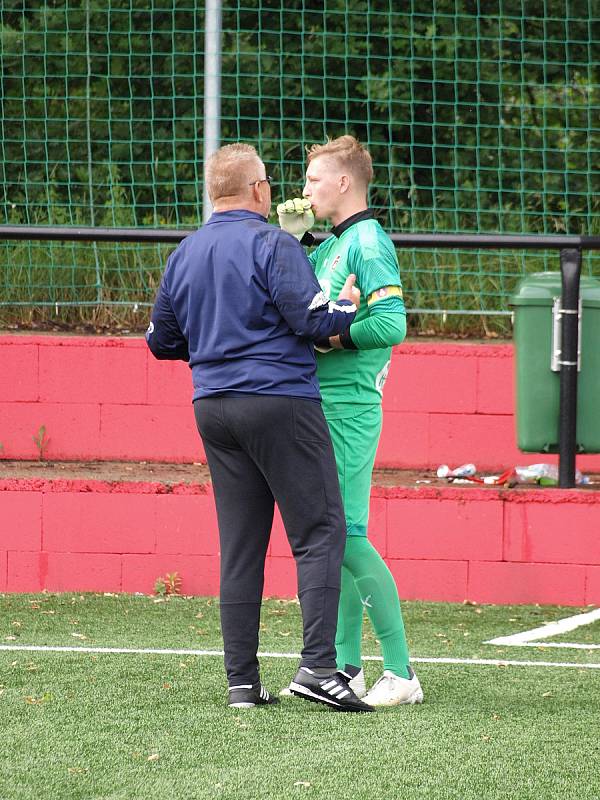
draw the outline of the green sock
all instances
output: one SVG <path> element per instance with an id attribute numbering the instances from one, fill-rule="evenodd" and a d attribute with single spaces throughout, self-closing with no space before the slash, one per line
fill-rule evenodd
<path id="1" fill-rule="evenodd" d="M 357 624 L 357 611 L 355 607 L 355 597 L 358 593 L 362 605 L 366 608 L 376 636 L 381 645 L 384 669 L 388 670 L 401 677 L 408 678 L 409 653 L 397 588 L 393 577 L 387 566 L 377 551 L 365 536 L 348 536 L 344 559 L 344 568 L 354 579 L 354 596 L 346 587 L 343 579 L 339 616 L 343 616 L 344 632 L 343 641 L 348 643 L 358 641 L 360 647 L 362 619 L 362 609 L 360 615 L 360 623 Z M 360 666 L 360 662 L 352 661 L 348 656 L 357 657 L 348 649 L 342 649 L 346 662 Z M 349 601 L 348 597 L 352 597 L 352 608 Z"/>
<path id="2" fill-rule="evenodd" d="M 350 571 L 342 566 L 341 586 L 336 637 L 337 668 L 342 670 L 347 664 L 359 667 L 361 666 L 361 645 L 363 614 L 363 607 L 360 595 L 356 587 L 354 579 Z"/>

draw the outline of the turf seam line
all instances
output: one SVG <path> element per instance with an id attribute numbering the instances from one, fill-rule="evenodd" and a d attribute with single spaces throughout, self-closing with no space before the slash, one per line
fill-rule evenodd
<path id="1" fill-rule="evenodd" d="M 171 649 L 145 648 L 88 647 L 66 646 L 27 645 L 0 645 L 0 651 L 11 652 L 46 652 L 91 654 L 178 655 L 183 656 L 222 657 L 225 653 L 221 650 Z M 545 667 L 591 669 L 600 669 L 600 663 L 551 662 L 543 661 L 525 661 L 501 659 L 466 658 L 450 657 L 412 657 L 410 663 L 458 665 L 505 666 Z M 300 659 L 299 653 L 259 652 L 258 657 L 266 658 Z M 381 656 L 363 656 L 364 661 L 382 661 Z"/>

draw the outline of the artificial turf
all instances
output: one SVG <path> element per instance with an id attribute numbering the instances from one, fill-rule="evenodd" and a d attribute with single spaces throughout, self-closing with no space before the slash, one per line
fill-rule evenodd
<path id="1" fill-rule="evenodd" d="M 599 651 L 504 648 L 484 644 L 490 638 L 536 627 L 574 613 L 577 609 L 404 603 L 405 621 L 414 656 L 580 662 L 581 668 L 430 663 L 414 663 L 427 697 L 423 706 L 395 708 L 367 715 L 343 714 L 293 698 L 283 698 L 280 706 L 245 711 L 228 709 L 221 656 L 0 650 L 0 799 L 35 800 L 39 798 L 141 800 L 152 798 L 226 798 L 267 800 L 292 797 L 362 800 L 420 797 L 436 800 L 483 798 L 600 798 L 598 716 L 600 709 L 600 670 L 583 668 L 600 660 Z M 214 599 L 175 598 L 81 595 L 0 595 L 0 644 L 219 650 L 218 603 Z M 296 602 L 267 601 L 263 609 L 261 651 L 299 652 L 300 617 Z M 296 666 L 295 658 L 262 658 L 262 678 L 272 691 L 287 684 Z M 365 653 L 378 654 L 377 644 L 366 625 Z M 380 674 L 381 663 L 366 661 L 368 683 Z"/>

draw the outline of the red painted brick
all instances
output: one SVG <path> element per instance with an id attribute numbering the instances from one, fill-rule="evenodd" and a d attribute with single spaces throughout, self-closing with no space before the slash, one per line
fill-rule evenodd
<path id="1" fill-rule="evenodd" d="M 383 498 L 371 498 L 370 505 L 369 530 L 369 539 L 384 558 L 386 554 L 387 501 Z M 268 554 L 275 557 L 292 557 L 291 551 L 285 530 L 278 508 L 276 506 L 273 526 Z"/>
<path id="2" fill-rule="evenodd" d="M 291 550 L 279 509 L 275 505 L 275 510 L 270 542 L 268 552 L 269 556 L 288 558 L 292 557 Z"/>
<path id="3" fill-rule="evenodd" d="M 579 455 L 577 458 L 577 467 L 583 472 L 600 473 L 600 455 Z"/>
<path id="4" fill-rule="evenodd" d="M 390 370 L 384 389 L 384 410 L 389 411 L 474 413 L 476 404 L 477 359 L 460 355 L 428 354 L 430 355 L 406 354 L 400 348 L 394 352 Z"/>
<path id="5" fill-rule="evenodd" d="M 467 597 L 467 562 L 461 561 L 409 560 L 388 559 L 387 563 L 397 584 L 399 594 L 401 599 L 410 600 L 414 599 L 450 602 L 461 602 Z"/>
<path id="6" fill-rule="evenodd" d="M 189 408 L 193 393 L 192 376 L 190 368 L 184 361 L 158 361 L 149 351 L 147 364 L 148 396 L 148 404 L 159 406 L 167 405 Z"/>
<path id="7" fill-rule="evenodd" d="M 0 551 L 0 592 L 7 591 L 7 580 L 8 560 L 6 551 Z"/>
<path id="8" fill-rule="evenodd" d="M 297 592 L 297 578 L 295 560 L 291 557 L 268 557 L 265 566 L 265 583 L 263 593 L 264 597 L 271 597 L 292 598 L 296 596 Z"/>
<path id="9" fill-rule="evenodd" d="M 511 559 L 516 560 L 543 563 L 600 564 L 600 507 L 594 503 L 564 503 L 564 504 L 536 502 L 527 504 L 524 509 L 513 508 L 509 509 L 511 546 L 507 551 Z"/>
<path id="10" fill-rule="evenodd" d="M 156 511 L 155 532 L 157 553 L 215 555 L 219 553 L 218 529 L 214 497 L 211 493 L 204 495 L 159 495 L 155 497 L 154 503 Z"/>
<path id="11" fill-rule="evenodd" d="M 447 464 L 453 466 L 469 462 L 475 463 L 479 470 L 495 470 L 523 463 L 523 456 L 516 447 L 516 437 L 513 416 L 475 414 L 471 415 L 449 414 L 431 414 L 430 419 L 430 433 L 427 466 L 434 469 L 441 464 Z"/>
<path id="12" fill-rule="evenodd" d="M 6 591 L 11 592 L 39 592 L 45 588 L 48 565 L 48 554 L 44 552 L 22 552 L 8 551 L 8 557 Z"/>
<path id="13" fill-rule="evenodd" d="M 0 402 L 11 402 L 34 401 L 38 400 L 38 345 L 26 344 L 5 344 L 0 340 Z"/>
<path id="14" fill-rule="evenodd" d="M 40 347 L 40 399 L 47 402 L 76 403 L 139 403 L 141 398 L 145 399 L 147 392 L 146 377 L 147 354 L 145 350 L 125 346 L 126 340 L 121 340 L 123 346 L 107 345 L 102 347 L 76 346 Z"/>
<path id="15" fill-rule="evenodd" d="M 122 560 L 122 592 L 142 592 L 148 594 L 153 594 L 156 579 L 168 573 L 177 572 L 182 580 L 181 590 L 183 594 L 206 596 L 213 596 L 218 594 L 219 588 L 219 561 L 218 556 L 152 554 L 150 555 L 123 555 Z"/>
<path id="16" fill-rule="evenodd" d="M 0 441 L 4 446 L 2 453 L 4 458 L 36 460 L 39 456 L 39 451 L 33 440 L 39 433 L 41 427 L 45 426 L 45 433 L 48 443 L 44 451 L 44 457 L 51 460 L 97 459 L 100 446 L 100 419 L 99 406 L 95 405 L 32 403 L 0 403 Z"/>
<path id="17" fill-rule="evenodd" d="M 41 548 L 42 536 L 42 501 L 41 494 L 33 492 L 6 491 L 0 493 L 0 542 L 5 550 L 37 551 Z"/>
<path id="18" fill-rule="evenodd" d="M 585 603 L 588 604 L 600 605 L 600 566 L 588 566 L 586 569 L 586 580 Z"/>
<path id="19" fill-rule="evenodd" d="M 155 551 L 156 537 L 157 502 L 161 496 L 109 493 L 105 494 L 80 492 L 66 493 L 55 492 L 44 495 L 43 508 L 43 545 L 45 550 L 57 552 L 84 553 L 150 553 Z"/>
<path id="20" fill-rule="evenodd" d="M 476 409 L 477 413 L 489 414 L 514 415 L 515 399 L 514 370 L 514 361 L 512 357 L 504 357 L 500 355 L 488 358 L 484 357 L 477 358 L 477 396 Z"/>
<path id="21" fill-rule="evenodd" d="M 381 468 L 403 468 L 428 466 L 429 452 L 429 435 L 430 415 L 422 413 L 415 413 L 390 411 L 384 414 L 382 432 L 375 460 L 375 466 Z"/>
<path id="22" fill-rule="evenodd" d="M 99 454 L 101 459 L 142 460 L 187 463 L 206 461 L 199 435 L 196 428 L 193 410 L 191 403 L 187 407 L 132 405 L 104 405 L 101 409 L 101 430 Z"/>
<path id="23" fill-rule="evenodd" d="M 387 518 L 388 501 L 384 498 L 376 497 L 371 497 L 370 506 L 368 532 L 368 537 L 370 541 L 384 559 L 387 554 L 387 527 L 388 523 Z"/>
<path id="24" fill-rule="evenodd" d="M 527 525 L 527 516 L 528 510 L 531 504 L 527 503 L 514 503 L 508 502 L 504 504 L 504 532 L 503 555 L 501 560 L 517 562 L 531 560 L 527 551 L 527 539 L 526 535 Z"/>
<path id="25" fill-rule="evenodd" d="M 584 605 L 585 601 L 585 585 L 586 567 L 562 564 L 540 564 L 497 562 L 471 562 L 469 565 L 468 600 L 485 603 L 512 604 L 538 603 L 544 604 Z"/>
<path id="26" fill-rule="evenodd" d="M 70 591 L 117 592 L 121 590 L 121 558 L 120 554 L 88 553 L 48 553 L 48 569 L 45 588 L 50 591 L 63 592 Z"/>
<path id="27" fill-rule="evenodd" d="M 503 515 L 501 501 L 462 501 L 431 499 L 414 499 L 390 498 L 388 509 L 387 555 L 391 558 L 414 559 L 442 559 L 457 560 L 474 558 L 495 560 L 502 558 Z"/>

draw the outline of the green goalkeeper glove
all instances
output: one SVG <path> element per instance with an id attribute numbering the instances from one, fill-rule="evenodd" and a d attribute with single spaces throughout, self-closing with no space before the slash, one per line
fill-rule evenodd
<path id="1" fill-rule="evenodd" d="M 280 227 L 287 232 L 291 234 L 300 241 L 306 232 L 310 230 L 314 224 L 315 220 L 311 207 L 311 203 L 308 199 L 296 198 L 285 201 L 277 206 L 277 211 Z"/>

